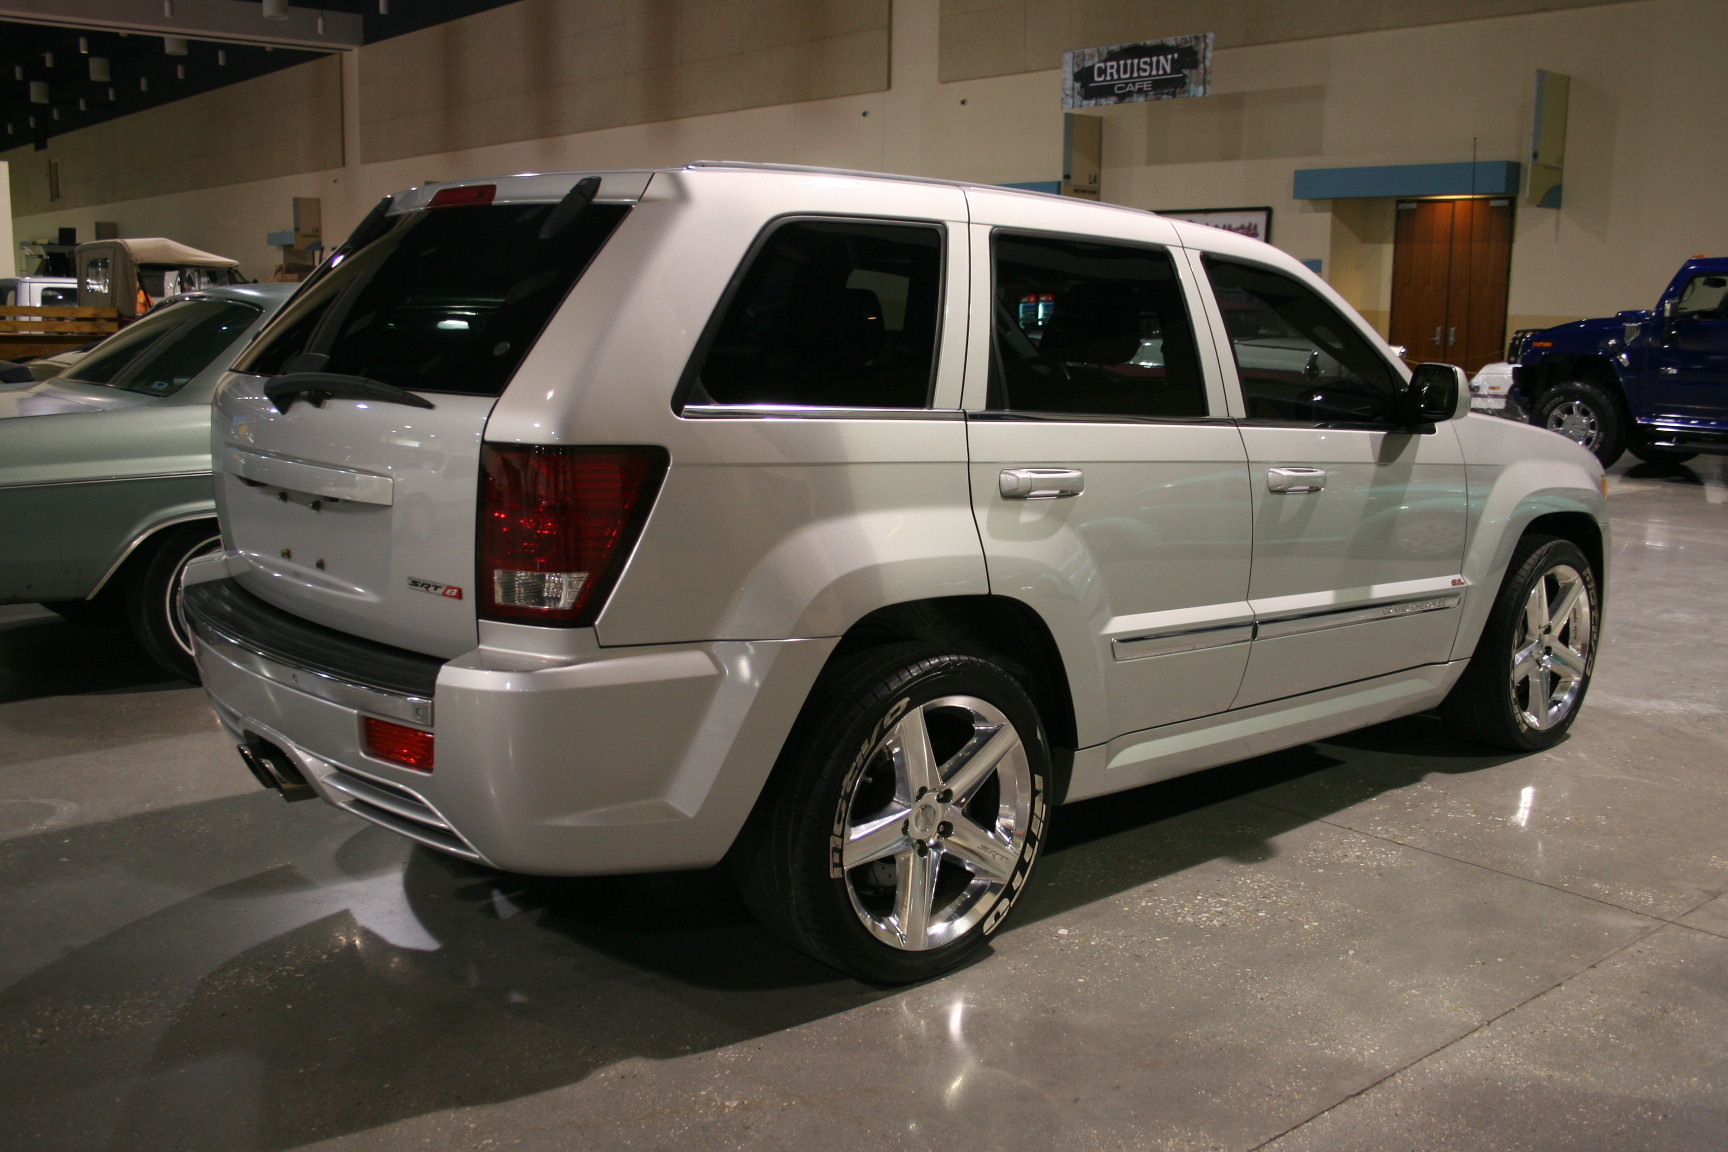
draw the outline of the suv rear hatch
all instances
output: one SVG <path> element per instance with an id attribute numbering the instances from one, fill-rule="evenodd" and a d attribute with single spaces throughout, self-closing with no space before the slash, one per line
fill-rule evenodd
<path id="1" fill-rule="evenodd" d="M 303 288 L 237 363 L 219 393 L 215 428 L 217 497 L 237 583 L 277 608 L 346 633 L 448 659 L 477 645 L 475 570 L 476 508 L 482 437 L 490 411 L 554 312 L 626 214 L 646 185 L 646 173 L 532 176 L 417 189 L 371 217 Z"/>

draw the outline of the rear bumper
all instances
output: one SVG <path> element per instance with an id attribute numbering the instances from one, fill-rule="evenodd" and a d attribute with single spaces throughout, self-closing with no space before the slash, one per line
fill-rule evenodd
<path id="1" fill-rule="evenodd" d="M 236 741 L 263 739 L 286 755 L 327 802 L 437 849 L 506 870 L 549 875 L 585 875 L 709 866 L 722 858 L 750 810 L 834 640 L 713 643 L 596 650 L 579 660 L 550 660 L 483 648 L 434 667 L 427 696 L 414 690 L 412 655 L 349 637 L 348 669 L 336 655 L 315 660 L 291 650 L 267 605 L 248 623 L 247 593 L 225 588 L 230 613 L 215 612 L 202 584 L 188 587 L 187 606 L 198 640 L 198 663 L 219 719 Z M 423 773 L 370 757 L 361 747 L 361 718 L 368 715 L 434 730 L 436 770 Z M 399 683 L 383 684 L 376 670 L 395 659 Z M 370 646 L 375 662 L 352 660 Z"/>

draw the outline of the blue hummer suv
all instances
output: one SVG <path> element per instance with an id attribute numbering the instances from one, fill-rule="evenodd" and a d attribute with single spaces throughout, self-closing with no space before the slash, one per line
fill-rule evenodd
<path id="1" fill-rule="evenodd" d="M 1534 423 L 1567 436 L 1589 448 L 1606 468 L 1628 450 L 1642 461 L 1680 463 L 1701 453 L 1728 454 L 1728 258 L 1695 258 L 1684 263 L 1651 311 L 1623 311 L 1610 318 L 1588 319 L 1541 330 L 1516 332 L 1507 353 L 1513 364 L 1513 390 Z"/>

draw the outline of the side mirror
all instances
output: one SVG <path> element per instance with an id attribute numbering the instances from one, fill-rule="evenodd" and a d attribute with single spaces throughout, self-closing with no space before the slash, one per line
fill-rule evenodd
<path id="1" fill-rule="evenodd" d="M 1467 377 L 1462 369 L 1453 365 L 1436 362 L 1423 362 L 1414 368 L 1406 393 L 1408 403 L 1406 423 L 1412 426 L 1425 425 L 1460 418 L 1468 414 L 1470 397 Z"/>
<path id="2" fill-rule="evenodd" d="M 34 383 L 36 378 L 32 370 L 26 365 L 0 360 L 0 383 L 7 384 L 27 384 Z"/>

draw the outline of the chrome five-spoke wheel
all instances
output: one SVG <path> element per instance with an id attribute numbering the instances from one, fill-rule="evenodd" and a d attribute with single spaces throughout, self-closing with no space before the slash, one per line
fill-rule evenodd
<path id="1" fill-rule="evenodd" d="M 1000 709 L 978 697 L 955 695 L 908 707 L 865 758 L 850 794 L 841 854 L 841 868 L 853 910 L 872 935 L 895 948 L 919 951 L 955 942 L 985 917 L 1014 879 L 1030 830 L 1035 794 L 1026 749 L 1014 725 Z"/>
<path id="2" fill-rule="evenodd" d="M 1583 573 L 1568 564 L 1556 564 L 1535 581 L 1529 590 L 1512 659 L 1511 689 L 1523 723 L 1535 731 L 1547 731 L 1569 717 L 1587 677 L 1594 634 L 1591 600 Z"/>
<path id="3" fill-rule="evenodd" d="M 1022 681 L 988 659 L 908 640 L 836 660 L 818 683 L 730 860 L 746 900 L 765 926 L 813 956 L 868 981 L 890 984 L 926 979 L 952 969 L 985 944 L 1023 893 L 1044 835 L 1050 758 L 1040 714 Z"/>
<path id="4" fill-rule="evenodd" d="M 1595 568 L 1576 542 L 1532 533 L 1519 541 L 1468 665 L 1441 706 L 1442 716 L 1459 732 L 1485 744 L 1513 752 L 1534 751 L 1557 744 L 1577 716 L 1591 676 L 1599 620 Z"/>

